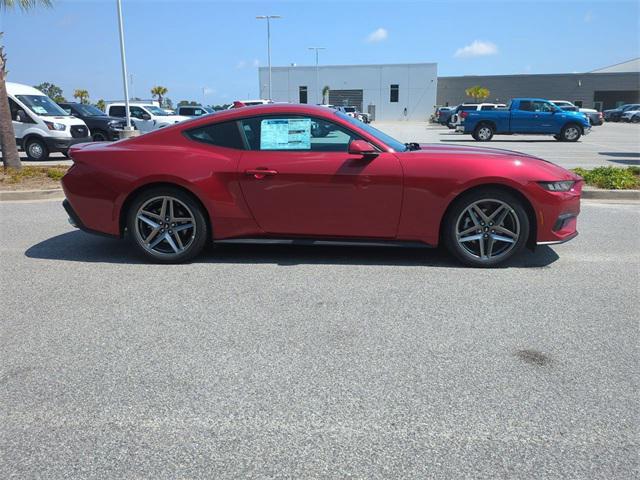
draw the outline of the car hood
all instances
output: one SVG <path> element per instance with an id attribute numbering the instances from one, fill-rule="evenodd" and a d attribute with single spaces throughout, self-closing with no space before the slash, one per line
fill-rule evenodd
<path id="1" fill-rule="evenodd" d="M 505 162 L 512 162 L 517 161 L 537 168 L 549 174 L 550 178 L 559 179 L 570 179 L 577 180 L 581 178 L 574 173 L 544 159 L 523 153 L 504 149 L 469 146 L 463 146 L 443 144 L 420 144 L 420 150 L 416 150 L 407 153 L 415 155 L 423 155 L 426 161 L 435 155 L 442 157 L 451 157 L 452 163 L 456 158 L 463 157 L 472 157 L 484 162 L 490 161 Z"/>

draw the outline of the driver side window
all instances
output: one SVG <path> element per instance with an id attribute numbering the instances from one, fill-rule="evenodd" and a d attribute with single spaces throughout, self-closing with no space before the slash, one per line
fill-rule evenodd
<path id="1" fill-rule="evenodd" d="M 318 118 L 299 116 L 274 116 L 272 117 L 256 117 L 242 120 L 241 125 L 248 145 L 251 150 L 273 151 L 285 151 L 289 150 L 300 151 L 347 152 L 350 141 L 361 138 L 349 130 L 332 122 Z"/>
<path id="2" fill-rule="evenodd" d="M 146 113 L 141 107 L 135 106 L 131 106 L 130 108 L 131 116 L 137 118 L 137 119 L 141 119 L 143 118 L 143 114 Z"/>

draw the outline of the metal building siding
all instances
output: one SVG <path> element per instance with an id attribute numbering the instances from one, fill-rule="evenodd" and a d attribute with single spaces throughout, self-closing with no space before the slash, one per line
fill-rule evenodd
<path id="1" fill-rule="evenodd" d="M 471 86 L 478 85 L 488 88 L 491 92 L 490 97 L 485 101 L 506 103 L 513 97 L 534 97 L 583 102 L 583 107 L 594 108 L 594 91 L 640 91 L 640 73 L 584 73 L 582 74 L 549 74 L 483 76 L 439 77 L 438 84 L 437 105 L 455 105 L 471 99 L 465 95 L 465 90 Z"/>

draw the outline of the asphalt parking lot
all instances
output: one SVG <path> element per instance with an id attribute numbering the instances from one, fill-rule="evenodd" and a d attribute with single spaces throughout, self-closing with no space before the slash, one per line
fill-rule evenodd
<path id="1" fill-rule="evenodd" d="M 225 478 L 486 478 L 629 479 L 638 474 L 639 360 L 638 310 L 640 215 L 637 204 L 583 202 L 579 237 L 567 244 L 526 254 L 507 268 L 492 270 L 464 269 L 439 250 L 326 247 L 229 246 L 211 250 L 190 265 L 166 266 L 146 264 L 131 254 L 127 244 L 71 229 L 59 202 L 0 203 L 0 254 L 3 290 L 0 379 L 0 478 L 164 479 Z"/>
<path id="2" fill-rule="evenodd" d="M 559 142 L 551 136 L 531 135 L 497 135 L 489 142 L 477 142 L 469 135 L 460 134 L 443 126 L 425 123 L 380 122 L 373 125 L 404 142 L 435 143 L 446 143 L 454 145 L 467 145 L 514 150 L 543 158 L 566 168 L 582 167 L 589 168 L 605 165 L 621 167 L 632 165 L 640 165 L 640 125 L 627 123 L 607 123 L 592 128 L 591 133 L 574 143 Z"/>
<path id="3" fill-rule="evenodd" d="M 640 165 L 640 125 L 623 123 L 607 123 L 592 129 L 592 133 L 584 137 L 577 143 L 558 142 L 550 136 L 495 136 L 493 140 L 485 143 L 477 142 L 469 135 L 459 134 L 445 127 L 424 122 L 374 122 L 372 125 L 404 142 L 435 143 L 447 143 L 455 145 L 468 145 L 507 149 L 532 154 L 551 161 L 566 168 L 582 167 L 587 168 L 603 165 L 617 166 Z M 26 155 L 21 151 L 21 157 L 25 165 L 71 164 L 71 160 L 66 160 L 60 153 L 52 154 L 48 162 L 26 162 Z"/>

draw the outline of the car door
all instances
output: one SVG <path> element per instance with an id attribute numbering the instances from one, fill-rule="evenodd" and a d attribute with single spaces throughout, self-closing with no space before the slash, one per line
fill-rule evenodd
<path id="1" fill-rule="evenodd" d="M 402 197 L 402 171 L 398 158 L 392 153 L 380 151 L 375 157 L 348 154 L 349 141 L 361 138 L 348 128 L 326 120 L 297 115 L 250 117 L 241 122 L 248 149 L 242 156 L 239 165 L 240 184 L 246 202 L 260 228 L 269 234 L 286 235 L 379 238 L 394 238 L 397 233 Z"/>
<path id="2" fill-rule="evenodd" d="M 555 127 L 554 106 L 549 102 L 534 100 L 521 100 L 517 110 L 512 110 L 511 123 L 511 129 L 513 133 L 554 133 Z"/>
<path id="3" fill-rule="evenodd" d="M 22 139 L 26 130 L 35 123 L 27 112 L 27 109 L 23 107 L 13 100 L 14 99 L 9 98 L 9 104 L 12 121 L 13 128 L 16 139 Z M 21 118 L 18 117 L 18 112 L 20 111 Z"/>
<path id="4" fill-rule="evenodd" d="M 136 126 L 138 130 L 143 133 L 147 133 L 155 128 L 155 121 L 151 120 L 147 120 L 142 117 L 146 114 L 151 117 L 150 113 L 145 110 L 139 106 L 134 105 L 130 107 L 130 113 L 132 120 Z"/>

